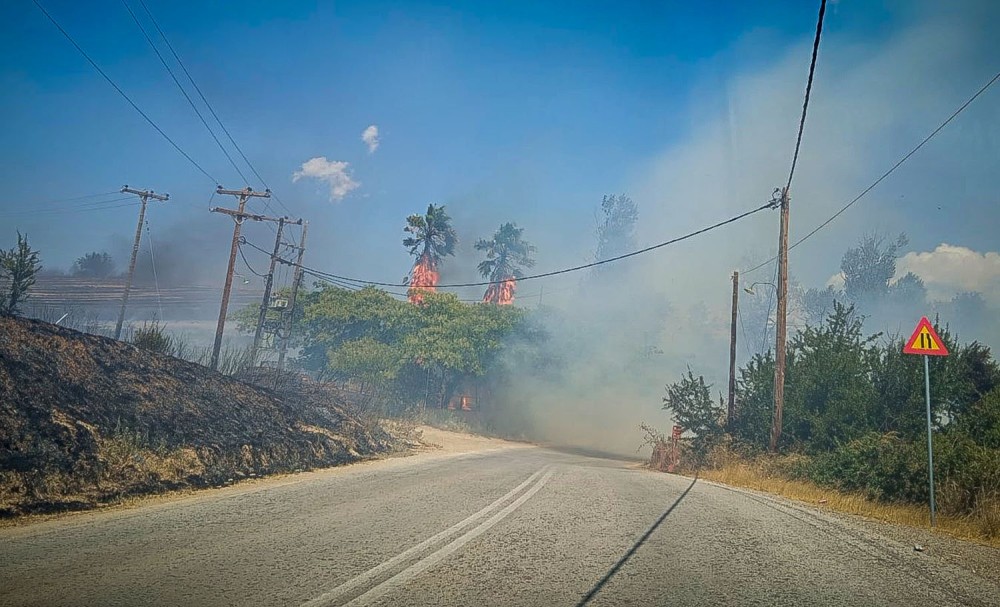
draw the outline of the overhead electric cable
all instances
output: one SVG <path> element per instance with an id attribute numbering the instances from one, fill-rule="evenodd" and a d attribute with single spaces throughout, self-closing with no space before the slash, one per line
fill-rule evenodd
<path id="1" fill-rule="evenodd" d="M 126 0 L 122 0 L 122 3 L 147 42 L 175 84 L 196 114 L 203 125 L 208 131 L 219 148 L 244 182 L 248 181 L 246 177 L 230 155 L 228 151 L 223 145 L 209 125 L 200 111 L 178 79 L 171 68 L 142 25 L 136 14 Z"/>
<path id="2" fill-rule="evenodd" d="M 107 74 L 83 49 L 37 0 L 32 0 L 35 5 L 45 16 L 90 64 L 132 107 L 141 116 L 173 147 L 203 174 L 215 184 L 220 183 L 186 152 L 157 125 Z"/>
<path id="3" fill-rule="evenodd" d="M 802 109 L 791 167 L 786 185 L 786 189 L 790 188 L 797 162 L 799 154 L 811 92 L 815 71 L 821 37 L 826 5 L 826 0 L 821 0 L 810 64 Z"/>
<path id="4" fill-rule="evenodd" d="M 778 264 L 776 262 L 771 283 L 769 283 L 773 288 L 769 289 L 766 310 L 763 325 L 761 339 L 760 352 L 765 352 L 765 347 L 768 340 L 768 325 L 770 318 L 771 311 L 777 291 Z"/>
<path id="5" fill-rule="evenodd" d="M 737 314 L 741 330 L 743 337 L 744 348 L 749 356 L 752 356 L 752 351 L 748 348 L 750 348 L 750 344 L 747 332 L 744 323 L 742 310 L 740 305 L 738 303 L 737 308 Z"/>
<path id="6" fill-rule="evenodd" d="M 572 267 L 538 274 L 498 281 L 490 281 L 434 285 L 438 288 L 452 288 L 486 286 L 510 281 L 519 282 L 553 276 L 577 271 L 618 261 L 647 253 L 660 248 L 677 243 L 737 221 L 763 210 L 775 208 L 772 200 L 758 207 L 725 220 L 675 238 L 635 251 L 610 258 Z M 362 285 L 383 286 L 393 287 L 406 286 L 395 283 L 372 281 L 345 277 L 303 266 L 304 270 L 327 277 Z"/>
<path id="7" fill-rule="evenodd" d="M 842 207 L 835 213 L 793 244 L 789 246 L 789 250 L 793 249 L 825 227 L 859 201 L 903 164 L 950 123 L 1000 78 L 1000 72 L 997 72 L 992 78 L 967 100 L 943 122 L 906 154 L 853 199 Z M 777 257 L 772 257 L 766 261 L 747 270 L 742 270 L 741 274 L 753 272 L 774 261 Z"/>
<path id="8" fill-rule="evenodd" d="M 57 215 L 71 213 L 98 211 L 135 206 L 139 204 L 131 197 L 125 197 L 116 199 L 92 203 L 87 205 L 73 206 L 61 208 L 56 208 L 32 210 L 23 209 L 0 214 L 0 216 L 11 217 L 24 217 Z"/>
<path id="9" fill-rule="evenodd" d="M 27 203 L 27 206 L 41 206 L 86 200 L 113 195 L 119 195 L 121 194 L 120 190 L 114 190 L 112 191 L 64 198 L 56 199 L 52 199 L 44 201 L 38 201 L 31 203 Z"/>
<path id="10" fill-rule="evenodd" d="M 262 278 L 266 278 L 266 275 L 259 272 L 254 269 L 249 262 L 246 257 L 242 247 L 243 244 L 249 244 L 248 242 L 241 238 L 241 241 L 238 245 L 238 251 L 245 265 L 250 272 L 255 275 Z"/>
<path id="11" fill-rule="evenodd" d="M 164 320 L 161 296 L 158 282 L 158 278 L 154 253 L 153 242 L 148 220 L 145 223 L 147 234 L 147 239 L 150 255 L 152 272 L 154 279 L 154 283 L 159 313 L 159 320 L 162 321 Z"/>
<path id="12" fill-rule="evenodd" d="M 199 96 L 230 142 L 254 174 L 266 189 L 270 190 L 270 187 L 247 157 L 219 116 L 190 73 L 149 9 L 144 0 L 139 0 L 139 3 L 176 61 L 183 71 Z M 293 213 L 273 191 L 272 196 L 286 212 Z M 264 200 L 265 207 L 269 208 L 268 203 Z"/>

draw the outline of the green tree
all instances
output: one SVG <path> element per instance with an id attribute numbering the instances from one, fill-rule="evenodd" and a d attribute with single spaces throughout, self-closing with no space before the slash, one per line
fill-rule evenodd
<path id="1" fill-rule="evenodd" d="M 695 377 L 689 367 L 686 376 L 682 376 L 680 381 L 666 386 L 666 395 L 663 399 L 663 409 L 672 411 L 675 421 L 686 431 L 692 432 L 696 435 L 692 442 L 694 453 L 700 457 L 707 455 L 708 449 L 723 435 L 723 428 L 720 422 L 723 410 L 721 406 L 713 401 L 710 395 L 710 386 L 705 383 L 703 376 Z"/>
<path id="2" fill-rule="evenodd" d="M 404 231 L 411 235 L 403 239 L 403 245 L 409 249 L 409 253 L 417 258 L 418 262 L 425 261 L 435 267 L 444 257 L 454 255 L 454 250 L 457 243 L 457 235 L 451 224 L 451 219 L 446 212 L 444 205 L 439 205 L 430 204 L 425 215 L 414 214 L 409 216 Z"/>
<path id="3" fill-rule="evenodd" d="M 476 250 L 486 252 L 486 259 L 479 264 L 478 270 L 483 277 L 498 283 L 513 278 L 519 278 L 523 276 L 522 268 L 532 268 L 536 262 L 531 256 L 537 249 L 522 238 L 523 229 L 510 222 L 501 225 L 491 239 L 480 239 L 475 245 Z M 487 290 L 487 298 L 494 303 L 498 303 L 500 293 L 499 289 Z"/>
<path id="4" fill-rule="evenodd" d="M 445 406 L 462 381 L 478 379 L 501 370 L 500 356 L 519 332 L 527 334 L 524 311 L 512 307 L 462 303 L 454 294 L 426 293 L 421 306 L 413 306 L 371 286 L 355 292 L 328 286 L 320 290 L 306 303 L 302 324 L 304 364 L 308 368 L 323 371 L 337 379 L 376 387 L 385 398 L 396 400 L 395 406 L 404 408 L 422 401 L 431 406 Z"/>
<path id="5" fill-rule="evenodd" d="M 631 251 L 635 245 L 634 241 L 635 229 L 638 219 L 638 205 L 626 194 L 618 195 L 607 195 L 603 197 L 600 210 L 601 214 L 597 229 L 597 235 L 598 241 L 595 256 L 598 261 L 608 259 Z"/>
<path id="6" fill-rule="evenodd" d="M 877 398 L 869 375 L 872 361 L 877 352 L 873 345 L 880 335 L 864 336 L 863 331 L 863 318 L 854 308 L 835 301 L 833 311 L 821 326 L 807 327 L 792 336 L 787 351 L 783 443 L 787 446 L 798 441 L 815 449 L 828 449 L 839 442 L 855 438 L 872 426 L 872 406 Z"/>
<path id="7" fill-rule="evenodd" d="M 755 354 L 739 371 L 736 398 L 737 403 L 735 421 L 732 427 L 732 434 L 743 444 L 762 450 L 768 447 L 773 416 L 774 360 L 773 351 L 769 349 L 763 354 Z"/>
<path id="8" fill-rule="evenodd" d="M 832 286 L 828 286 L 822 290 L 811 288 L 802 293 L 800 303 L 806 322 L 811 325 L 819 325 L 833 310 L 833 305 L 839 294 Z"/>
<path id="9" fill-rule="evenodd" d="M 112 257 L 106 252 L 90 252 L 76 260 L 73 265 L 71 272 L 73 276 L 86 278 L 101 279 L 111 277 L 115 272 L 115 263 Z"/>
<path id="10" fill-rule="evenodd" d="M 12 315 L 20 313 L 20 306 L 28 296 L 28 291 L 35 283 L 36 276 L 42 267 L 38 258 L 38 252 L 31 249 L 27 236 L 17 232 L 17 245 L 8 250 L 0 250 L 0 281 L 5 282 L 6 292 L 0 302 L 0 314 L 7 315 Z"/>
<path id="11" fill-rule="evenodd" d="M 841 267 L 844 277 L 844 293 L 850 301 L 858 303 L 868 303 L 878 300 L 888 294 L 891 282 L 896 270 L 896 259 L 898 251 L 909 243 L 905 235 L 901 233 L 895 242 L 887 243 L 884 235 L 876 233 L 869 233 L 862 238 L 858 245 L 847 250 L 842 258 Z"/>

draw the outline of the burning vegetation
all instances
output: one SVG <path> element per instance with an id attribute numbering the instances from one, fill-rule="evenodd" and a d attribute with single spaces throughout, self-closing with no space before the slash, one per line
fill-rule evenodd
<path id="1" fill-rule="evenodd" d="M 474 248 L 486 252 L 486 259 L 477 266 L 480 274 L 491 281 L 483 297 L 483 302 L 501 305 L 510 305 L 514 303 L 517 279 L 524 277 L 522 268 L 534 267 L 535 261 L 531 255 L 536 251 L 535 247 L 523 239 L 523 229 L 509 222 L 500 226 L 491 239 L 479 239 Z"/>
<path id="2" fill-rule="evenodd" d="M 423 303 L 425 293 L 432 293 L 436 291 L 436 286 L 439 281 L 439 273 L 436 268 L 436 264 L 433 258 L 428 254 L 424 254 L 418 259 L 411 272 L 410 286 L 407 293 L 410 303 L 417 304 Z"/>
<path id="3" fill-rule="evenodd" d="M 444 206 L 429 204 L 425 215 L 414 214 L 408 217 L 404 231 L 411 235 L 404 238 L 403 244 L 417 259 L 411 272 L 410 285 L 408 296 L 410 302 L 416 304 L 424 303 L 424 294 L 434 292 L 439 281 L 438 265 L 444 257 L 453 255 L 458 239 Z"/>
<path id="4" fill-rule="evenodd" d="M 516 280 L 513 278 L 508 278 L 503 281 L 498 283 L 491 283 L 488 287 L 484 295 L 483 302 L 501 305 L 510 305 L 514 303 L 514 299 L 516 287 Z"/>

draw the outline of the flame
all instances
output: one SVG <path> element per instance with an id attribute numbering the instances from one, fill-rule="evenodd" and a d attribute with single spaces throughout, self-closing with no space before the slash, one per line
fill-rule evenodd
<path id="1" fill-rule="evenodd" d="M 412 276 L 408 293 L 408 298 L 411 303 L 418 304 L 423 303 L 423 292 L 436 292 L 436 285 L 439 280 L 439 274 L 432 259 L 426 255 L 422 255 L 414 266 L 412 272 Z"/>
<path id="2" fill-rule="evenodd" d="M 483 299 L 483 303 L 494 303 L 500 305 L 511 305 L 514 301 L 516 286 L 516 281 L 512 276 L 499 283 L 493 283 L 489 285 Z"/>

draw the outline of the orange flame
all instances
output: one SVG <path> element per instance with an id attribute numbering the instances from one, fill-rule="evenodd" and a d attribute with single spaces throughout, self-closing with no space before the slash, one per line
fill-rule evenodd
<path id="1" fill-rule="evenodd" d="M 408 298 L 411 303 L 416 304 L 423 303 L 423 292 L 436 292 L 436 285 L 439 280 L 439 274 L 436 269 L 434 262 L 429 256 L 424 255 L 419 258 L 412 271 L 412 276 L 408 293 Z"/>
<path id="2" fill-rule="evenodd" d="M 514 301 L 516 286 L 516 280 L 513 278 L 507 278 L 501 283 L 493 283 L 489 285 L 483 299 L 483 303 L 494 303 L 500 305 L 511 305 Z"/>

